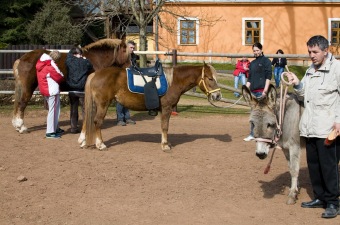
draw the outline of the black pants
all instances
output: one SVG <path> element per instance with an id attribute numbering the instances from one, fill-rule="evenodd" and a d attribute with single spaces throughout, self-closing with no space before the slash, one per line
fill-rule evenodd
<path id="1" fill-rule="evenodd" d="M 81 105 L 82 113 L 82 117 L 84 120 L 84 113 L 85 115 L 84 106 L 84 98 L 83 94 L 69 92 L 70 108 L 70 117 L 71 131 L 76 131 L 78 128 L 78 118 L 79 120 L 78 110 L 79 104 Z"/>
<path id="2" fill-rule="evenodd" d="M 340 141 L 338 136 L 336 141 L 330 146 L 324 146 L 324 138 L 306 138 L 307 163 L 308 165 L 309 173 L 315 199 L 319 199 L 324 201 L 328 204 L 333 204 L 339 207 L 339 169 L 338 167 L 340 155 Z"/>

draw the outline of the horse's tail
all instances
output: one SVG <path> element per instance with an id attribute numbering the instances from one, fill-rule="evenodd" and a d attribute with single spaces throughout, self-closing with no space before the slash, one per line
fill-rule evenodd
<path id="1" fill-rule="evenodd" d="M 19 78 L 18 66 L 20 62 L 20 59 L 18 59 L 14 62 L 13 67 L 13 72 L 15 80 L 15 86 L 14 101 L 14 105 L 13 116 L 16 116 L 19 107 L 19 103 L 21 99 L 23 91 L 21 80 Z"/>
<path id="2" fill-rule="evenodd" d="M 86 145 L 90 146 L 94 144 L 95 142 L 95 133 L 96 133 L 94 121 L 94 117 L 96 113 L 96 106 L 94 102 L 92 93 L 91 88 L 91 81 L 95 74 L 96 73 L 93 73 L 88 76 L 85 87 L 85 117 L 83 122 L 83 126 L 86 130 L 85 131 L 85 137 Z"/>

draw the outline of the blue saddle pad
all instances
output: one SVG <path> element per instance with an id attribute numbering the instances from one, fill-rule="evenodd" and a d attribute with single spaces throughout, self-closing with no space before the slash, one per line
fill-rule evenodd
<path id="1" fill-rule="evenodd" d="M 140 75 L 133 75 L 129 68 L 126 68 L 127 74 L 127 80 L 128 88 L 131 92 L 135 93 L 144 94 L 144 88 L 145 82 L 142 76 Z M 164 71 L 163 74 L 161 76 L 157 76 L 156 81 L 156 85 L 158 93 L 159 96 L 163 96 L 167 91 L 168 87 L 168 83 L 165 76 Z M 148 77 L 147 75 L 143 75 L 147 82 L 148 82 L 152 80 L 152 77 Z"/>

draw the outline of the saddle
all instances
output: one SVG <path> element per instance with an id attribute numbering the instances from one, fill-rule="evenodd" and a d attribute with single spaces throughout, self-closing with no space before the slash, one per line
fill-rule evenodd
<path id="1" fill-rule="evenodd" d="M 152 67 L 143 68 L 139 68 L 135 63 L 136 62 L 132 62 L 132 64 L 130 67 L 130 71 L 135 75 L 145 75 L 151 77 L 160 76 L 163 74 L 163 70 L 162 63 L 159 62 L 159 60 L 156 60 L 155 65 Z"/>
<path id="2" fill-rule="evenodd" d="M 156 60 L 155 65 L 152 67 L 143 68 L 139 68 L 133 60 L 132 64 L 129 69 L 132 74 L 135 75 L 141 75 L 145 83 L 144 88 L 145 104 L 147 109 L 150 110 L 154 110 L 158 109 L 160 104 L 158 91 L 156 85 L 156 78 L 161 76 L 162 74 L 163 76 L 163 69 L 162 64 L 158 61 L 160 60 Z M 153 78 L 148 82 L 144 76 L 147 76 Z"/>

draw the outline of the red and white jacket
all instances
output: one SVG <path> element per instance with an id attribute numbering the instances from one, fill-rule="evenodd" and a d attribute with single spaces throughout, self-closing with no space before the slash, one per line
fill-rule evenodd
<path id="1" fill-rule="evenodd" d="M 53 60 L 49 55 L 44 53 L 37 62 L 36 67 L 38 82 L 38 86 L 40 91 L 43 96 L 50 96 L 55 95 L 60 93 L 59 86 L 59 84 L 63 81 L 64 77 L 63 73 L 60 71 L 56 64 Z"/>

